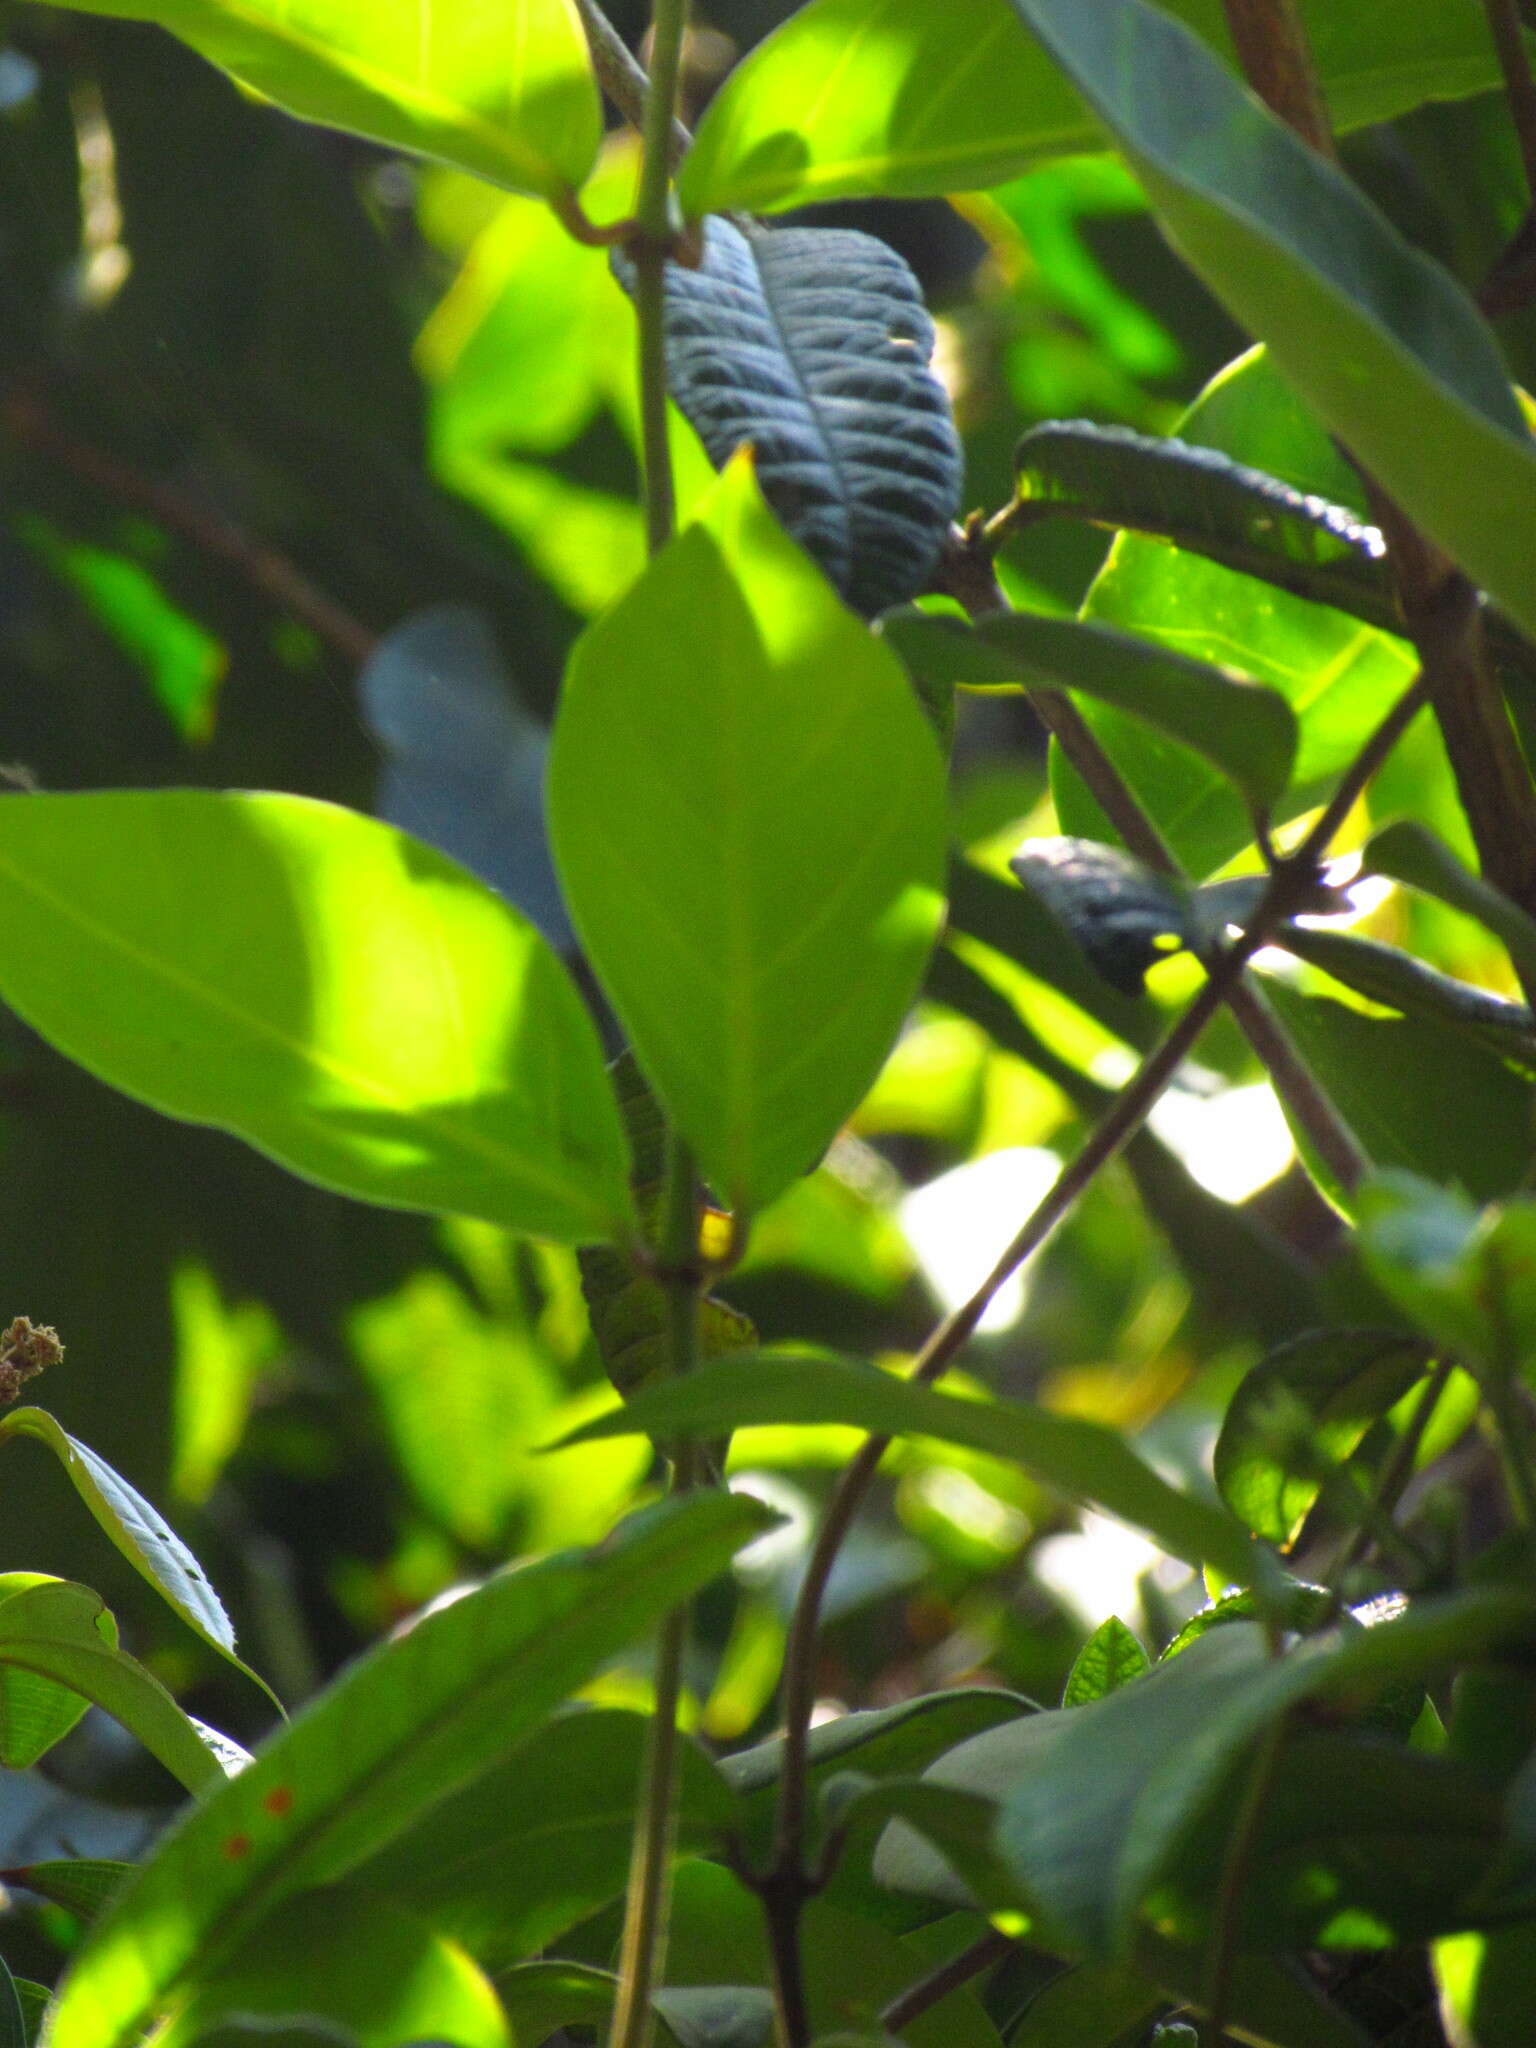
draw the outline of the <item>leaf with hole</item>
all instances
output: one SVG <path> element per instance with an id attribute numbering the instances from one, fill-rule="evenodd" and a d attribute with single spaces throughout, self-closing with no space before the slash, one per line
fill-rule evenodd
<path id="1" fill-rule="evenodd" d="M 463 870 L 400 832 L 338 806 L 293 796 L 163 791 L 17 797 L 0 808 L 0 992 L 35 1029 L 102 1079 L 171 1116 L 230 1130 L 319 1185 L 388 1206 L 463 1213 L 556 1238 L 582 1241 L 625 1234 L 631 1215 L 624 1144 L 594 1025 L 563 968 L 531 925 Z"/>
<path id="2" fill-rule="evenodd" d="M 906 261 L 875 237 L 851 229 L 739 227 L 716 216 L 705 223 L 702 261 L 695 268 L 673 263 L 666 272 L 665 341 L 669 389 L 718 469 L 740 448 L 750 445 L 762 495 L 851 606 L 867 615 L 900 604 L 924 587 L 958 508 L 962 458 L 947 396 L 931 368 L 935 330 Z M 620 278 L 633 285 L 628 263 L 620 263 Z"/>
<path id="3" fill-rule="evenodd" d="M 345 1877 L 409 1826 L 416 1816 L 483 1774 L 616 1652 L 723 1569 L 736 1549 L 764 1531 L 768 1511 L 743 1496 L 699 1495 L 641 1513 L 595 1551 L 566 1554 L 501 1574 L 367 1654 L 269 1741 L 254 1763 L 178 1824 L 88 1937 L 65 1976 L 53 2025 L 54 2048 L 116 2048 L 236 1957 L 275 1906 L 297 1893 Z"/>
<path id="4" fill-rule="evenodd" d="M 555 731 L 549 783 L 550 829 L 569 908 L 591 961 L 665 1110 L 696 1152 L 703 1174 L 729 1206 L 756 1210 L 814 1165 L 874 1078 L 917 991 L 941 914 L 946 820 L 941 756 L 898 663 L 847 611 L 766 508 L 744 459 L 722 477 L 700 523 L 675 538 L 623 600 L 581 638 L 572 657 Z"/>
<path id="5" fill-rule="evenodd" d="M 389 7 L 354 7 L 345 0 L 84 0 L 85 11 L 154 22 L 183 39 L 247 89 L 301 117 L 448 163 L 510 189 L 550 196 L 580 185 L 593 164 L 601 136 L 601 112 L 578 15 L 571 0 L 510 0 L 498 10 L 434 9 L 431 0 L 403 0 Z"/>

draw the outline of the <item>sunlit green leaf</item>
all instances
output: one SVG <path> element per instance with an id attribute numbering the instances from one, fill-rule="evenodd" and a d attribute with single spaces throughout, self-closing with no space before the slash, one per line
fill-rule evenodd
<path id="1" fill-rule="evenodd" d="M 882 1433 L 931 1437 L 1018 1462 L 1047 1483 L 1148 1531 L 1171 1553 L 1193 1563 L 1210 1562 L 1240 1583 L 1264 1585 L 1270 1580 L 1266 1553 L 1246 1540 L 1230 1517 L 1194 1496 L 1179 1493 L 1153 1471 L 1116 1431 L 1022 1402 L 995 1403 L 961 1399 L 837 1358 L 763 1352 L 748 1362 L 722 1361 L 700 1368 L 685 1380 L 648 1390 L 622 1411 L 604 1416 L 571 1435 L 569 1443 L 644 1430 L 656 1435 L 707 1436 L 721 1429 L 764 1423 L 847 1424 Z"/>
<path id="2" fill-rule="evenodd" d="M 1092 149 L 1099 139 L 1081 99 L 1029 39 L 1021 23 L 1027 7 L 1009 0 L 812 0 L 753 52 L 712 103 L 684 169 L 681 195 L 691 211 L 735 208 L 758 211 L 844 196 L 935 194 L 1000 184 L 1040 158 Z M 1479 12 L 1470 0 L 1440 0 L 1434 8 L 1359 12 L 1312 0 L 1306 8 L 1333 117 L 1344 128 L 1385 120 L 1424 99 L 1475 92 L 1499 81 Z M 1173 12 L 1224 45 L 1220 0 L 1175 0 Z"/>
<path id="3" fill-rule="evenodd" d="M 1485 925 L 1504 943 L 1518 972 L 1536 985 L 1536 921 L 1506 897 L 1468 870 L 1446 846 L 1413 820 L 1401 820 L 1385 827 L 1371 839 L 1362 857 L 1365 870 L 1387 876 L 1437 898 Z"/>
<path id="4" fill-rule="evenodd" d="M 876 1074 L 918 986 L 942 906 L 944 811 L 940 754 L 898 663 L 846 611 L 763 506 L 745 461 L 725 474 L 705 522 L 683 531 L 627 597 L 579 641 L 566 681 L 550 762 L 551 836 L 573 920 L 661 1101 L 695 1149 L 706 1178 L 732 1206 L 759 1207 L 815 1163 Z"/>
<path id="5" fill-rule="evenodd" d="M 383 1204 L 464 1212 L 558 1238 L 602 1238 L 624 1230 L 629 1205 L 623 1143 L 594 1028 L 558 961 L 530 925 L 464 871 L 400 832 L 338 807 L 292 796 L 171 792 L 13 797 L 0 808 L 0 992 L 34 1027 L 104 1079 L 171 1115 L 228 1129 L 319 1183 Z"/>
<path id="6" fill-rule="evenodd" d="M 433 8 L 430 0 L 396 0 L 389 6 L 360 7 L 334 0 L 85 0 L 87 11 L 155 22 L 175 33 L 238 80 L 296 115 L 448 162 L 515 190 L 549 194 L 580 185 L 594 160 L 601 132 L 600 108 L 573 0 L 510 0 L 496 7 Z"/>
<path id="7" fill-rule="evenodd" d="M 651 1510 L 594 1552 L 565 1554 L 497 1577 L 368 1654 L 268 1743 L 257 1760 L 175 1828 L 90 1936 L 69 1970 L 53 2025 L 55 2048 L 103 2048 L 127 2040 L 235 1955 L 276 1905 L 300 1890 L 338 1880 L 408 1826 L 418 1813 L 481 1775 L 600 1665 L 723 1567 L 737 1547 L 763 1530 L 767 1511 L 743 1496 L 707 1495 Z"/>
<path id="8" fill-rule="evenodd" d="M 1102 1697 L 1137 1678 L 1151 1666 L 1149 1656 L 1138 1639 L 1117 1616 L 1110 1616 L 1095 1630 L 1074 1661 L 1061 1701 L 1064 1708 L 1079 1706 Z"/>
<path id="9" fill-rule="evenodd" d="M 1268 345 L 1286 375 L 1385 488 L 1413 508 L 1414 519 L 1529 632 L 1536 624 L 1528 562 L 1536 548 L 1536 450 L 1493 337 L 1453 278 L 1413 250 L 1354 186 L 1273 115 L 1183 26 L 1139 0 L 1105 0 L 1087 9 L 1074 0 L 1010 0 L 1046 49 L 1085 95 L 1137 171 L 1178 249 L 1235 316 Z"/>

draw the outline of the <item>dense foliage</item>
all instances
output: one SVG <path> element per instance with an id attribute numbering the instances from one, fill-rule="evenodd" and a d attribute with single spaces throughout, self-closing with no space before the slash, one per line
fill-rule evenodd
<path id="1" fill-rule="evenodd" d="M 832 2037 L 933 2047 L 1525 2048 L 1536 2015 L 1536 440 L 1536 39 L 1513 0 L 804 0 L 662 0 L 606 15 L 588 0 L 100 0 L 70 13 L 20 0 L 0 46 L 0 756 L 0 1108 L 10 1169 L 1 1321 L 0 2043 L 313 2042 L 803 2048 Z"/>

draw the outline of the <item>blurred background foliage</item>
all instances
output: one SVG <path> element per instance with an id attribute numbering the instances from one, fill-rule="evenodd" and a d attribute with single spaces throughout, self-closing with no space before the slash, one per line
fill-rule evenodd
<path id="1" fill-rule="evenodd" d="M 572 637 L 639 568 L 631 314 L 600 253 L 574 245 L 540 205 L 282 118 L 156 31 L 49 10 L 0 9 L 0 763 L 17 786 L 268 786 L 380 809 L 478 866 L 564 940 L 538 813 L 544 727 Z M 169 1124 L 100 1087 L 8 1018 L 0 1020 L 0 1101 L 6 1169 L 0 1308 L 57 1324 L 70 1351 L 41 1398 L 178 1521 L 226 1595 L 248 1656 L 291 1702 L 405 1614 L 511 1555 L 597 1539 L 656 1476 L 628 1439 L 546 1459 L 536 1449 L 611 1401 L 570 1254 L 463 1225 L 372 1212 L 294 1181 L 225 1137 Z M 825 1165 L 767 1212 L 729 1295 L 767 1337 L 898 1354 L 975 1281 L 1189 976 L 1175 959 L 1134 1003 L 1078 974 L 1079 1003 L 1015 965 L 1003 861 L 1026 831 L 1054 830 L 1043 742 L 1020 698 L 976 697 L 963 706 L 953 795 L 960 927 L 878 1085 Z M 1243 1044 L 1228 1024 L 1018 1285 L 1000 1299 L 971 1358 L 981 1381 L 1134 1430 L 1165 1467 L 1195 1475 L 1239 1372 L 1331 1301 L 1374 1308 Z M 1162 433 L 1242 349 L 1241 337 L 1159 239 L 1131 177 L 1107 156 L 1055 162 L 976 200 L 818 209 L 886 237 L 914 263 L 940 321 L 940 363 L 966 439 L 969 505 L 1005 503 L 1017 436 L 1039 419 L 1080 416 Z M 997 1462 L 906 1444 L 838 1570 L 823 1689 L 830 1700 L 878 1705 L 957 1680 L 998 1681 L 1052 1703 L 1086 1630 L 1111 1613 L 1165 1641 L 1201 1595 L 1137 1539 L 1067 1508 Z M 732 1743 L 764 1728 L 806 1527 L 851 1444 L 833 1431 L 761 1430 L 737 1438 L 731 1463 L 792 1518 L 705 1606 L 689 1710 L 705 1735 Z M 1351 167 L 1414 240 L 1475 281 L 1521 218 L 1523 186 L 1500 100 L 1432 106 L 1348 143 Z M 260 1703 L 157 1608 L 76 1511 L 43 1459 L 12 1449 L 0 1489 L 0 1559 L 99 1585 L 137 1652 L 208 1720 L 248 1740 L 262 1730 Z M 0 1827 L 4 1855 L 102 1848 L 136 1818 L 80 1802 L 169 1799 L 94 1714 L 48 1766 L 70 1797 L 40 1823 L 19 1780 Z M 1106 553 L 1090 529 L 1046 521 L 1012 546 L 1001 567 L 1016 598 L 1074 610 Z M 1442 907 L 1385 896 L 1363 925 L 1470 979 L 1503 985 L 1494 941 Z M 695 110 L 737 54 L 789 10 L 773 0 L 717 0 L 697 8 L 688 86 Z M 1160 550 L 1124 548 L 1094 607 L 1156 632 Z M 1380 810 L 1398 777 L 1460 837 L 1437 741 L 1423 727 L 1380 779 Z M 1333 616 L 1301 605 L 1285 659 L 1314 682 L 1340 660 Z M 614 134 L 589 203 L 600 217 L 626 207 L 635 153 Z M 1276 626 L 1220 615 L 1224 658 L 1277 659 Z M 1349 659 L 1404 673 L 1402 648 L 1353 627 Z M 1536 320 L 1505 324 L 1516 375 L 1536 380 Z M 595 1699 L 644 1701 L 640 1662 L 605 1674 Z M 683 499 L 708 466 L 678 423 Z M 1286 474 L 1285 422 L 1270 404 L 1271 461 Z M 56 1907 L 34 1938 L 69 1935 Z"/>

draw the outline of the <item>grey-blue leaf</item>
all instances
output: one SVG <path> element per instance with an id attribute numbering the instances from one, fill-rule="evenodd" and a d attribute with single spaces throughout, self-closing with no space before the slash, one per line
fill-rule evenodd
<path id="1" fill-rule="evenodd" d="M 521 710 L 487 621 L 470 606 L 442 605 L 410 615 L 382 639 L 359 675 L 361 713 L 385 753 L 375 806 L 380 816 L 462 863 L 524 912 L 556 947 L 572 946 L 572 936 L 547 846 L 542 785 L 548 739 L 543 727 Z"/>
<path id="2" fill-rule="evenodd" d="M 666 279 L 666 346 L 670 389 L 718 467 L 750 442 L 764 494 L 785 526 L 854 609 L 868 616 L 910 599 L 926 585 L 959 504 L 963 462 L 946 394 L 930 366 L 935 332 L 910 269 L 894 251 L 872 236 L 843 228 L 742 229 L 713 216 L 706 222 L 704 258 L 697 270 L 670 264 Z M 633 275 L 621 258 L 615 267 L 623 283 Z"/>

